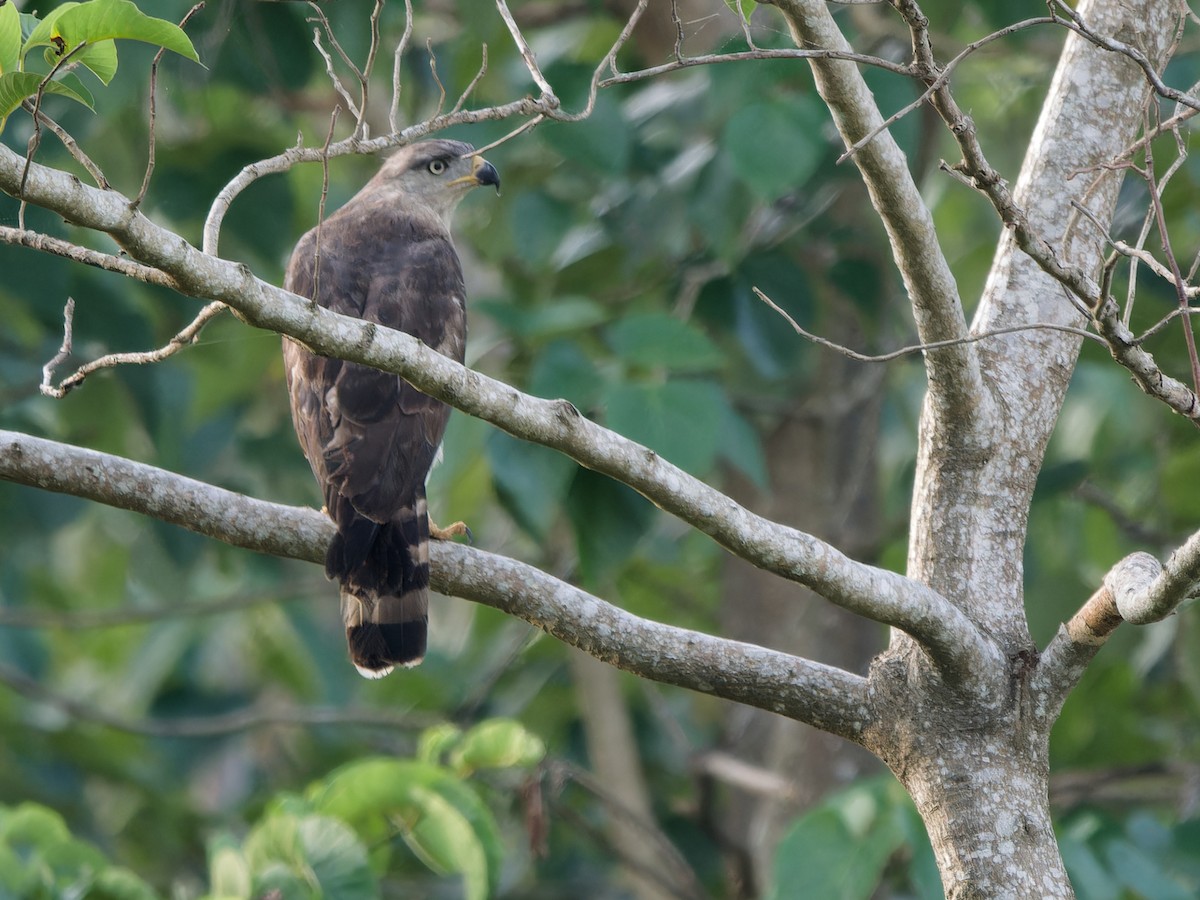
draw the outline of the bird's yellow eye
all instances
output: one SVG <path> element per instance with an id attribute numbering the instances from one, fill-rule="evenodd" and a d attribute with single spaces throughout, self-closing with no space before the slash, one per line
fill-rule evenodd
<path id="1" fill-rule="evenodd" d="M 443 160 L 437 159 L 430 162 L 427 167 L 429 172 L 434 175 L 441 175 L 447 170 L 447 163 Z"/>

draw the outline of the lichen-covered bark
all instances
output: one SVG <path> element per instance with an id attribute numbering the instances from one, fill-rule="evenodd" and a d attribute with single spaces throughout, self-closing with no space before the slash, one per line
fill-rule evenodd
<path id="1" fill-rule="evenodd" d="M 895 631 L 891 647 L 873 666 L 869 681 L 873 715 L 862 741 L 891 767 L 917 802 L 933 841 L 948 898 L 1064 898 L 1073 896 L 1050 824 L 1047 796 L 1049 730 L 1060 705 L 1037 672 L 1038 659 L 1023 608 L 1023 558 L 1027 516 L 1041 461 L 1076 361 L 1079 337 L 1041 329 L 992 338 L 971 350 L 926 353 L 930 387 L 922 417 L 911 520 L 908 574 L 951 600 L 997 651 L 966 681 L 908 636 Z M 1092 184 L 1098 167 L 1120 156 L 1140 130 L 1149 85 L 1135 63 L 1073 35 L 1068 39 L 1014 192 L 994 178 L 971 122 L 939 75 L 929 24 L 915 0 L 890 0 L 913 34 L 914 69 L 931 86 L 933 106 L 948 123 L 964 155 L 963 170 L 993 202 L 1007 225 L 971 333 L 1032 323 L 1085 324 L 1059 284 L 1019 248 L 1051 246 L 1057 263 L 1094 273 L 1102 260 L 1092 234 L 1068 230 L 1073 202 L 1084 203 L 1100 223 L 1110 221 L 1121 177 L 1111 172 Z M 928 215 L 887 138 L 869 142 L 854 157 L 888 230 L 921 335 L 958 332 L 960 309 L 955 289 L 928 275 L 942 271 L 936 251 L 912 245 Z M 1182 10 L 1181 4 L 1087 0 L 1077 10 L 1087 28 L 1137 46 L 1157 68 L 1165 63 Z M 813 59 L 816 82 L 848 147 L 881 120 L 858 71 L 843 62 Z M 801 46 L 845 45 L 824 4 L 813 0 L 775 0 Z"/>
<path id="2" fill-rule="evenodd" d="M 877 674 L 903 685 L 911 707 L 889 734 L 874 734 L 870 744 L 893 768 L 917 801 L 933 839 L 948 898 L 1073 897 L 1051 828 L 1046 797 L 1048 733 L 1057 709 L 1029 689 L 1038 665 L 1023 609 L 1023 559 L 1027 516 L 1040 464 L 1076 361 L 1080 339 L 1060 332 L 1038 331 L 1004 336 L 979 345 L 983 377 L 999 415 L 981 428 L 946 427 L 941 410 L 926 407 L 922 420 L 912 515 L 909 574 L 949 597 L 998 644 L 1009 665 L 993 703 L 963 711 L 927 666 L 921 649 L 899 636 Z M 1117 157 L 1138 136 L 1149 89 L 1135 64 L 1073 36 L 1068 39 L 1012 198 L 1034 230 L 1051 243 L 1060 261 L 1096 273 L 1102 248 L 1078 227 L 1068 235 L 1073 201 L 1085 203 L 1102 223 L 1111 219 L 1120 181 L 1114 173 L 1093 187 L 1092 167 Z M 1061 286 L 1019 249 L 1017 235 L 1005 230 L 972 330 L 976 333 L 1023 322 L 1083 323 Z M 1137 35 L 1140 48 L 1159 66 L 1164 65 L 1181 11 L 1180 5 L 1090 0 L 1078 8 L 1087 25 L 1102 34 Z M 946 434 L 973 435 L 970 444 L 946 440 Z"/>

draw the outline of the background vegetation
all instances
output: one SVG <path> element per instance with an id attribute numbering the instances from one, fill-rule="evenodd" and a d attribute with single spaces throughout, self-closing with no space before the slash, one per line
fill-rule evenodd
<path id="1" fill-rule="evenodd" d="M 456 599 L 435 602 L 429 658 L 419 670 L 367 684 L 347 665 L 333 591 L 317 568 L 242 552 L 143 517 L 0 483 L 0 895 L 59 896 L 82 884 L 108 896 L 305 895 L 315 877 L 328 896 L 625 896 L 620 850 L 605 827 L 620 815 L 604 784 L 591 777 L 578 670 L 563 647 L 522 623 Z M 541 396 L 560 397 L 704 478 L 768 499 L 774 490 L 769 442 L 838 357 L 801 339 L 750 291 L 758 286 L 806 327 L 875 353 L 912 342 L 901 285 L 854 171 L 834 164 L 840 148 L 802 60 L 699 67 L 642 83 L 606 88 L 586 122 L 544 125 L 488 153 L 505 181 L 502 197 L 473 196 L 457 220 L 473 309 L 468 363 Z M 268 500 L 315 505 L 319 500 L 289 424 L 277 339 L 224 316 L 189 350 L 159 365 L 104 373 L 60 402 L 40 396 L 41 368 L 59 347 L 65 298 L 75 298 L 77 355 L 159 346 L 197 312 L 187 298 L 0 244 L 0 426 L 121 454 Z M 1117 635 L 1068 702 L 1051 746 L 1064 853 L 1081 898 L 1188 898 L 1200 890 L 1200 619 L 1187 615 Z M 639 496 L 543 448 L 526 445 L 456 413 L 430 487 L 435 517 L 469 521 L 479 545 L 529 559 L 647 616 L 710 631 L 726 628 L 741 600 L 714 543 L 681 529 Z M 1113 561 L 1138 548 L 1159 553 L 1200 521 L 1200 448 L 1192 428 L 1143 397 L 1102 353 L 1086 345 L 1030 519 L 1026 603 L 1042 645 Z M 325 133 L 335 98 L 301 3 L 214 1 L 187 27 L 204 67 L 168 55 L 157 77 L 157 163 L 144 211 L 196 241 L 212 197 L 244 165 Z M 807 897 L 934 896 L 939 885 L 919 820 L 889 776 L 877 774 L 797 819 L 777 856 L 776 886 L 802 864 Z M 719 701 L 621 678 L 654 817 L 707 893 L 733 894 L 719 823 L 729 789 L 696 762 L 727 742 Z M 501 102 L 528 90 L 527 74 L 490 2 L 419 7 L 404 73 L 402 118 L 416 122 L 465 87 L 488 57 L 472 103 Z M 1014 174 L 1064 34 L 1044 27 L 993 44 L 958 70 L 955 96 L 972 111 L 994 164 Z M 881 368 L 856 363 L 846 384 L 867 385 L 878 403 L 877 496 L 867 560 L 902 570 L 922 368 L 912 357 Z M 46 105 L 123 191 L 135 194 L 145 167 L 150 46 L 126 44 L 112 85 L 97 91 L 97 114 L 54 97 Z M 227 216 L 220 252 L 278 281 L 294 240 L 316 221 L 323 172 L 309 165 L 255 183 Z M 985 203 L 936 169 L 949 137 L 916 112 L 893 129 L 919 172 L 965 298 L 981 288 L 999 228 Z M 566 106 L 579 108 L 594 66 L 625 21 L 609 4 L 513 4 Z M 1036 2 L 925 3 L 946 52 L 1040 9 Z M 734 14 L 684 5 L 689 47 L 726 52 L 746 47 Z M 371 790 L 370 766 L 412 766 L 423 792 L 336 804 L 337 791 Z M 874 42 L 874 53 L 905 57 L 904 35 L 868 8 L 847 7 L 841 24 Z M 321 4 L 351 59 L 364 57 L 371 33 L 364 4 Z M 1191 157 L 1176 179 L 1172 234 L 1200 246 L 1193 204 L 1200 168 Z M 330 164 L 329 208 L 347 199 L 375 169 L 372 159 L 345 159 Z M 886 113 L 915 98 L 912 85 L 881 72 L 866 73 Z M 644 28 L 625 67 L 661 63 L 674 42 Z M 753 16 L 759 46 L 789 46 L 770 9 Z M 512 127 L 496 122 L 448 132 L 482 147 Z M 405 10 L 394 3 L 380 20 L 386 48 L 400 37 Z M 1 138 L 23 151 L 32 126 L 17 112 Z M 30 227 L 71 237 L 72 227 L 31 208 Z M 1137 307 L 1149 324 L 1175 303 L 1166 291 Z M 1181 53 L 1172 82 L 1192 84 L 1200 56 Z M 163 0 L 148 12 L 178 22 L 190 4 Z M 45 139 L 38 160 L 71 167 L 65 152 Z M 1184 351 L 1173 330 L 1153 349 L 1160 358 Z M 0 224 L 16 224 L 16 202 L 1 199 Z"/>

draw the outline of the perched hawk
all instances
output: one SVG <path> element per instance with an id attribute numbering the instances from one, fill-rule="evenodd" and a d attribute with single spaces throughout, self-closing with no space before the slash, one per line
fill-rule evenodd
<path id="1" fill-rule="evenodd" d="M 341 607 L 352 661 L 363 676 L 379 679 L 398 666 L 414 666 L 422 660 L 426 645 L 430 528 L 426 503 L 426 479 L 437 455 L 450 408 L 418 391 L 400 377 L 354 363 L 318 356 L 285 336 L 283 352 L 294 425 L 301 447 L 323 492 L 326 510 L 338 529 L 326 555 L 326 574 L 341 584 Z M 299 241 L 286 270 L 285 288 L 332 310 L 404 331 L 456 361 L 463 361 L 467 328 L 463 273 L 449 233 L 451 214 L 472 187 L 499 184 L 498 171 L 463 142 L 436 140 L 409 145 L 390 158 L 358 195 Z"/>

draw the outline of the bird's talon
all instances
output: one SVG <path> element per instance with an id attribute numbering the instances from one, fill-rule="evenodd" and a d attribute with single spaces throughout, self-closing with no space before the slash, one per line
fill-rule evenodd
<path id="1" fill-rule="evenodd" d="M 430 535 L 433 539 L 445 541 L 460 536 L 465 536 L 469 544 L 474 544 L 474 540 L 473 535 L 469 527 L 462 521 L 455 522 L 444 528 L 438 526 L 431 521 L 430 524 Z"/>

